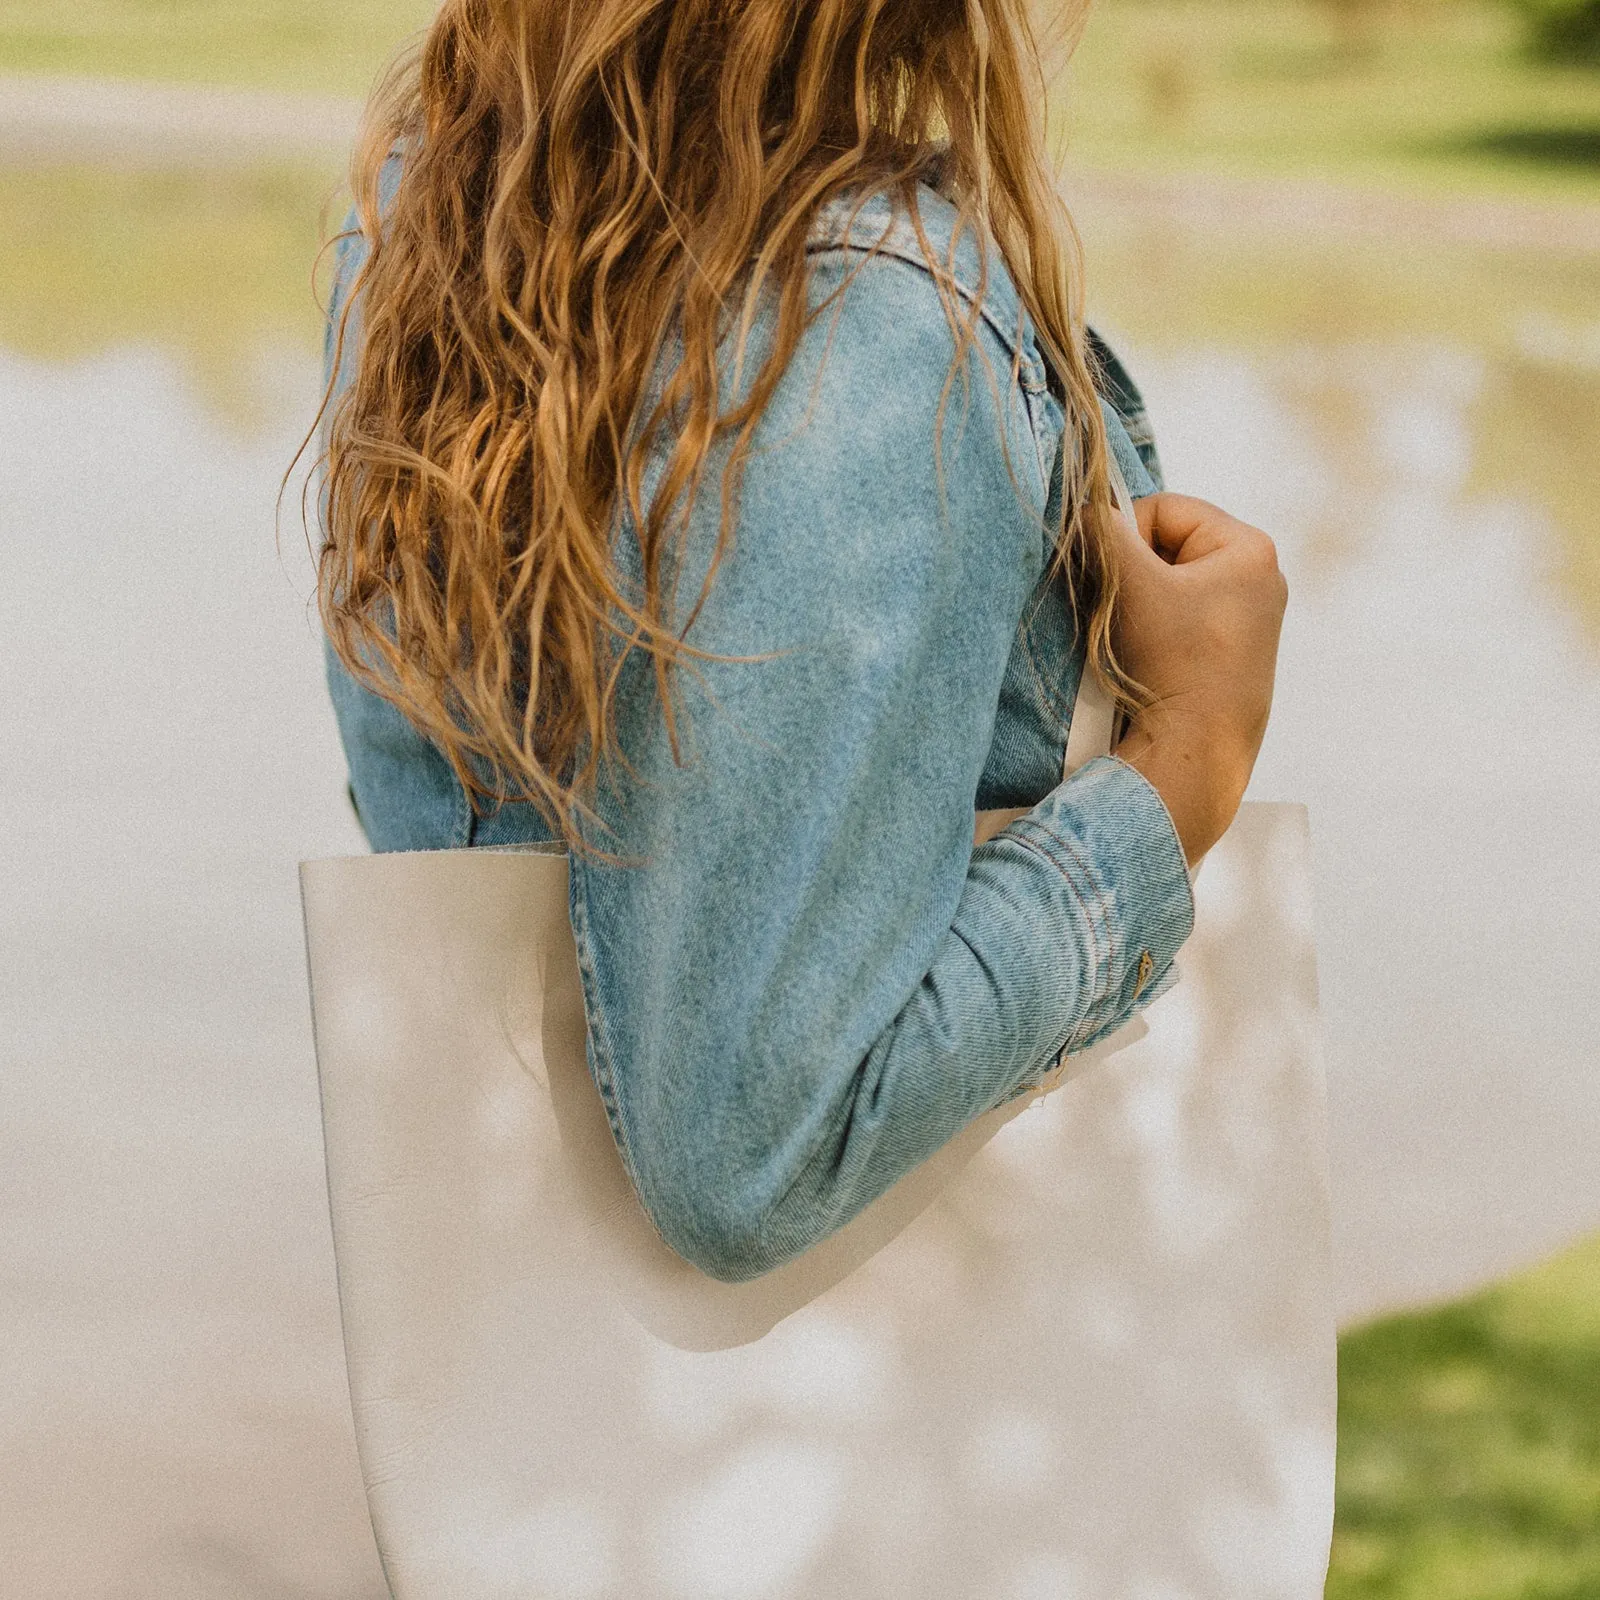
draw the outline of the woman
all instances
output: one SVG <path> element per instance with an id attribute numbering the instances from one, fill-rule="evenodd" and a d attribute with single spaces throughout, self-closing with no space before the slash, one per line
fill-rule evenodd
<path id="1" fill-rule="evenodd" d="M 985 1110 L 1021 1093 L 1160 992 L 1193 919 L 1187 868 L 1222 834 L 1239 803 L 1266 724 L 1285 592 L 1270 540 L 1201 502 L 1159 493 L 1133 390 L 1084 327 L 1073 237 L 1046 160 L 1041 53 L 1022 0 L 446 0 L 417 60 L 378 99 L 357 165 L 358 225 L 342 240 L 333 310 L 321 585 L 332 689 L 363 827 L 380 851 L 567 841 L 593 1074 L 641 1202 L 668 1244 L 718 1279 L 752 1278 L 821 1240 Z M 1115 753 L 1060 781 L 1073 695 L 1085 669 L 1112 687 L 1131 720 Z M 1113 459 L 1138 499 L 1138 529 L 1110 512 Z"/>

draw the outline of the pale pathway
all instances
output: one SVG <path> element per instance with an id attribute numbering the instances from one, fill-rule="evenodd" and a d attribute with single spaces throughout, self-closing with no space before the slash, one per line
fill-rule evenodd
<path id="1" fill-rule="evenodd" d="M 217 164 L 310 158 L 331 164 L 343 161 L 359 121 L 361 103 L 354 99 L 210 86 L 0 75 L 0 162 L 94 159 L 141 165 Z M 1237 177 L 1195 173 L 1131 175 L 1091 169 L 1077 174 L 1068 186 L 1084 199 L 1190 227 L 1378 237 L 1572 253 L 1600 253 L 1600 205 L 1484 196 L 1417 195 L 1299 178 Z"/>
<path id="2" fill-rule="evenodd" d="M 0 160 L 89 159 L 148 164 L 229 164 L 287 158 L 337 162 L 350 145 L 361 112 L 359 100 L 198 85 L 177 85 L 97 79 L 0 76 Z"/>

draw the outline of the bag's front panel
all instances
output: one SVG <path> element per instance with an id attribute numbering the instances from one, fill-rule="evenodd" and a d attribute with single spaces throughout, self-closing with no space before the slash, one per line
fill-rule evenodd
<path id="1" fill-rule="evenodd" d="M 418 857 L 377 884 L 390 861 L 337 864 L 307 895 L 341 1288 L 362 1459 L 380 1543 L 398 1600 L 988 1600 L 1307 1599 L 1320 1594 L 1331 1520 L 1334 1410 L 1323 1120 L 1304 812 L 1251 805 L 1206 864 L 1182 984 L 1150 1008 L 1146 1039 L 1075 1076 L 1034 1108 L 989 1119 L 914 1202 L 850 1246 L 807 1278 L 726 1287 L 699 1277 L 660 1247 L 631 1197 L 582 1062 L 581 1017 L 558 863 L 518 857 Z M 412 936 L 362 954 L 363 929 L 400 911 Z"/>

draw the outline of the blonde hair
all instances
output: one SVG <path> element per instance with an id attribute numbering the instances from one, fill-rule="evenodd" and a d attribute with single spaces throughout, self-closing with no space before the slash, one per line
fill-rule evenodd
<path id="1" fill-rule="evenodd" d="M 530 799 L 571 843 L 596 771 L 614 750 L 613 707 L 621 665 L 631 648 L 649 652 L 668 729 L 676 741 L 672 668 L 698 654 L 685 636 L 707 588 L 684 621 L 675 620 L 667 571 L 713 445 L 728 440 L 718 541 L 706 586 L 733 533 L 738 482 L 756 425 L 817 308 L 808 307 L 806 240 L 817 210 L 835 196 L 889 193 L 915 211 L 915 186 L 937 165 L 959 221 L 998 247 L 1065 393 L 1068 435 L 1056 552 L 1095 669 L 1121 692 L 1109 629 L 1116 588 L 1105 549 L 1109 497 L 1105 434 L 1084 336 L 1078 244 L 1046 152 L 1046 70 L 1026 0 L 445 0 L 419 51 L 395 66 L 370 105 L 353 172 L 360 229 L 370 247 L 337 333 L 343 350 L 351 301 L 360 300 L 362 329 L 353 382 L 329 414 L 318 601 L 332 646 L 355 677 L 400 708 L 443 752 L 476 804 Z M 740 353 L 760 296 L 774 296 L 776 337 L 735 408 L 719 409 L 717 348 L 736 324 Z M 643 592 L 623 593 L 609 540 L 624 509 L 639 537 Z M 670 333 L 683 355 L 646 409 L 646 388 Z M 395 149 L 405 152 L 398 190 L 379 219 L 379 172 Z M 651 450 L 665 445 L 663 473 L 647 506 L 640 487 Z M 975 303 L 958 327 L 955 373 L 975 338 Z M 957 303 L 947 265 L 929 259 L 950 316 Z"/>

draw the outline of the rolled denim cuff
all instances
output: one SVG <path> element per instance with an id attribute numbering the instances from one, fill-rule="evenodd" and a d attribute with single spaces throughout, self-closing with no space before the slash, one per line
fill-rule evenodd
<path id="1" fill-rule="evenodd" d="M 1089 762 L 1005 832 L 1050 861 L 1065 878 L 1083 907 L 1094 954 L 1094 975 L 1083 1007 L 1061 1040 L 1055 1058 L 1083 1049 L 1119 1026 L 1172 985 L 1174 959 L 1194 927 L 1194 903 L 1189 870 L 1174 823 L 1160 795 L 1144 776 L 1118 758 L 1108 756 Z"/>

